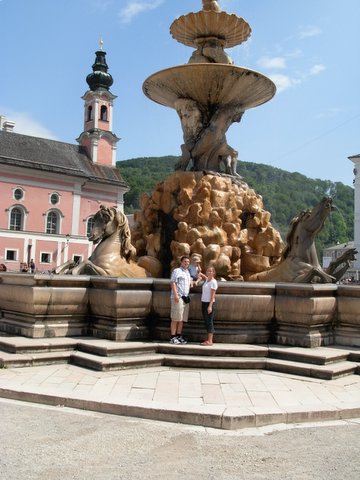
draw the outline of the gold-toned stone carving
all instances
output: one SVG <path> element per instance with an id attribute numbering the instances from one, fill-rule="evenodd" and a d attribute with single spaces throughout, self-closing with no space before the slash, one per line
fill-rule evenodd
<path id="1" fill-rule="evenodd" d="M 219 276 L 228 280 L 235 279 L 242 280 L 244 273 L 259 272 L 280 260 L 282 245 L 280 234 L 270 224 L 270 214 L 264 210 L 261 197 L 258 195 L 243 182 L 227 177 L 199 172 L 182 172 L 178 171 L 156 186 L 152 196 L 147 197 L 147 204 L 143 206 L 150 215 L 137 215 L 135 225 L 132 231 L 133 244 L 137 246 L 137 240 L 147 235 L 152 239 L 154 235 L 161 242 L 156 249 L 141 243 L 141 249 L 137 249 L 138 255 L 156 255 L 163 265 L 165 273 L 177 266 L 181 255 L 201 254 L 203 269 L 209 264 L 214 265 Z M 176 202 L 171 211 L 159 209 L 155 204 L 162 204 L 162 198 L 170 193 Z M 242 262 L 243 255 L 248 256 L 247 264 Z M 158 219 L 157 223 L 147 218 L 153 219 L 155 213 Z M 170 250 L 170 256 L 166 257 L 166 250 Z M 173 192 L 169 191 L 169 185 L 173 186 Z M 257 267 L 253 269 L 254 260 Z M 157 200 L 153 202 L 153 194 Z"/>

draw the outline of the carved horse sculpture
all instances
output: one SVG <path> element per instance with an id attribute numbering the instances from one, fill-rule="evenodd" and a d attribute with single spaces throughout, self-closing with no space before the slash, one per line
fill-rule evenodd
<path id="1" fill-rule="evenodd" d="M 148 256 L 140 257 L 136 262 L 136 251 L 131 242 L 131 237 L 130 230 L 126 216 L 119 210 L 115 207 L 106 207 L 101 205 L 99 210 L 94 217 L 94 224 L 89 239 L 97 246 L 91 256 L 86 260 L 76 264 L 70 261 L 62 265 L 55 269 L 55 273 L 61 274 L 84 275 L 95 275 L 134 278 L 141 278 L 150 276 L 157 277 L 161 276 L 161 264 L 156 258 Z"/>
<path id="2" fill-rule="evenodd" d="M 283 252 L 279 263 L 262 272 L 250 275 L 246 280 L 251 281 L 278 282 L 287 282 L 310 283 L 314 282 L 325 283 L 332 283 L 336 282 L 336 278 L 325 272 L 321 267 L 317 255 L 314 241 L 316 236 L 321 230 L 327 217 L 334 208 L 330 197 L 324 197 L 320 203 L 311 210 L 304 211 L 292 219 L 286 240 L 287 244 Z"/>
<path id="3" fill-rule="evenodd" d="M 358 252 L 356 248 L 349 248 L 340 256 L 334 260 L 330 262 L 330 263 L 326 270 L 326 273 L 331 275 L 335 277 L 338 282 L 341 279 L 347 270 L 351 267 L 351 263 L 356 260 L 356 255 Z"/>

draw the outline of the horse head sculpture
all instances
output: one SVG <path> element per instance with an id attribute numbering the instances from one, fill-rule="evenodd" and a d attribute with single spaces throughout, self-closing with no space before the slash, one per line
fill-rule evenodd
<path id="1" fill-rule="evenodd" d="M 313 282 L 328 283 L 332 283 L 336 282 L 336 278 L 324 271 L 320 265 L 317 254 L 315 244 L 315 237 L 320 232 L 324 225 L 326 219 L 334 208 L 331 197 L 325 197 L 311 210 L 302 211 L 292 219 L 286 239 L 286 246 L 282 253 L 281 259 L 279 263 L 262 272 L 251 275 L 246 279 L 252 281 L 288 282 L 309 283 Z"/>
<path id="2" fill-rule="evenodd" d="M 161 276 L 161 264 L 155 257 L 146 256 L 136 259 L 136 250 L 131 243 L 131 234 L 127 218 L 116 206 L 112 207 L 108 207 L 101 205 L 99 210 L 94 216 L 94 223 L 89 238 L 90 241 L 97 245 L 93 253 L 87 260 L 83 261 L 76 265 L 71 262 L 67 262 L 56 269 L 54 273 L 68 273 L 74 275 L 83 275 L 81 274 L 132 278 L 155 277 Z"/>
<path id="3" fill-rule="evenodd" d="M 107 207 L 101 204 L 99 212 L 95 213 L 93 226 L 90 234 L 89 239 L 93 244 L 97 244 L 101 242 L 115 234 L 119 242 L 119 254 L 128 261 L 136 259 L 136 250 L 131 243 L 131 234 L 127 219 L 123 212 L 115 207 Z"/>
<path id="4" fill-rule="evenodd" d="M 324 197 L 313 209 L 300 212 L 297 216 L 294 217 L 290 223 L 290 227 L 286 239 L 286 246 L 282 254 L 283 259 L 288 257 L 289 255 L 298 257 L 314 265 L 319 266 L 319 263 L 314 242 L 317 234 L 322 230 L 325 221 L 330 214 L 336 207 L 333 206 L 332 197 Z"/>

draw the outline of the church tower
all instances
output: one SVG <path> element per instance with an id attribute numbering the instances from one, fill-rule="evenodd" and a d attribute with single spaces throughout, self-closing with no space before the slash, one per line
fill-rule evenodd
<path id="1" fill-rule="evenodd" d="M 96 56 L 95 62 L 92 66 L 93 72 L 86 77 L 86 81 L 89 85 L 89 89 L 82 98 L 84 101 L 84 130 L 77 140 L 87 151 L 90 157 L 94 163 L 111 166 L 115 166 L 116 162 L 116 155 L 117 143 L 120 139 L 112 132 L 113 108 L 113 102 L 117 97 L 110 92 L 110 88 L 113 83 L 113 78 L 108 72 L 108 66 L 106 62 L 106 52 L 102 50 L 102 42 L 101 40 L 99 50 L 95 52 Z"/>

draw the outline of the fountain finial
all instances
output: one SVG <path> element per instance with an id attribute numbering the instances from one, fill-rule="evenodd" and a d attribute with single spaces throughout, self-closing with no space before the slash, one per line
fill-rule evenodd
<path id="1" fill-rule="evenodd" d="M 202 0 L 203 6 L 203 10 L 206 11 L 212 11 L 221 12 L 221 9 L 217 0 Z"/>

